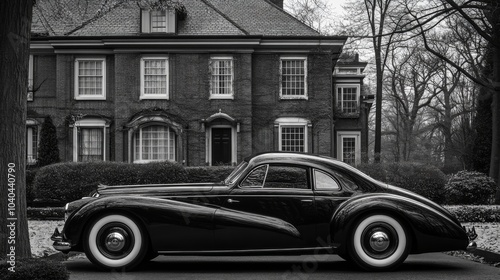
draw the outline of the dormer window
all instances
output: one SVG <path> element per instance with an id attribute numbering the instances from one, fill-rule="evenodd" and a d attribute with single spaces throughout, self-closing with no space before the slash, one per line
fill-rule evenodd
<path id="1" fill-rule="evenodd" d="M 176 17 L 176 13 L 174 9 L 160 10 L 151 10 L 143 9 L 141 12 L 141 33 L 176 33 L 176 25 L 177 21 Z"/>

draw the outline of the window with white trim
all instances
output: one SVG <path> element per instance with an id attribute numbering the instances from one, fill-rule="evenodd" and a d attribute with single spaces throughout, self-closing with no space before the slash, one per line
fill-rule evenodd
<path id="1" fill-rule="evenodd" d="M 354 114 L 359 112 L 359 85 L 337 85 L 337 106 L 338 110 L 342 113 L 350 114 Z"/>
<path id="2" fill-rule="evenodd" d="M 134 136 L 134 162 L 169 161 L 175 161 L 176 139 L 176 134 L 170 127 L 162 125 L 151 125 L 142 127 L 135 131 Z"/>
<path id="3" fill-rule="evenodd" d="M 141 99 L 169 99 L 169 65 L 167 57 L 142 57 L 141 60 Z"/>
<path id="4" fill-rule="evenodd" d="M 277 123 L 279 131 L 278 132 L 278 139 L 279 143 L 278 147 L 279 151 L 300 152 L 308 152 L 308 126 L 311 124 L 306 119 L 298 118 L 278 118 L 275 123 Z"/>
<path id="5" fill-rule="evenodd" d="M 142 9 L 141 14 L 141 33 L 175 33 L 176 31 L 177 16 L 175 10 L 176 9 L 156 10 Z"/>
<path id="6" fill-rule="evenodd" d="M 27 146 L 27 164 L 29 165 L 36 164 L 37 160 L 38 152 L 38 126 L 34 125 L 32 125 L 27 127 L 26 134 L 27 138 L 26 142 Z"/>
<path id="7" fill-rule="evenodd" d="M 210 58 L 209 66 L 210 76 L 210 98 L 213 99 L 233 99 L 233 57 L 229 56 L 214 56 Z"/>
<path id="8" fill-rule="evenodd" d="M 280 62 L 280 97 L 283 99 L 307 99 L 307 57 L 281 57 Z"/>
<path id="9" fill-rule="evenodd" d="M 105 100 L 106 97 L 105 82 L 106 65 L 105 58 L 77 58 L 75 61 L 75 99 L 82 100 L 86 99 L 89 100 Z"/>
<path id="10" fill-rule="evenodd" d="M 78 162 L 105 161 L 106 160 L 106 132 L 109 127 L 105 120 L 97 118 L 89 118 L 87 119 L 78 120 L 73 126 L 73 161 Z"/>
<path id="11" fill-rule="evenodd" d="M 360 139 L 361 133 L 359 132 L 350 132 L 337 132 L 337 158 L 342 161 L 348 164 L 352 165 L 356 165 L 361 163 Z"/>

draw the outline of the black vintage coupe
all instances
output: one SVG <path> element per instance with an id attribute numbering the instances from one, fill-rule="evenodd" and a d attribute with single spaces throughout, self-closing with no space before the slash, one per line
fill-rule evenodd
<path id="1" fill-rule="evenodd" d="M 377 181 L 348 165 L 330 158 L 297 153 L 264 153 L 245 160 L 222 182 L 210 184 L 179 184 L 157 185 L 100 186 L 91 196 L 67 204 L 64 228 L 61 233 L 56 229 L 52 239 L 57 250 L 64 252 L 83 251 L 94 264 L 106 269 L 130 269 L 159 255 L 229 255 L 270 254 L 336 254 L 366 270 L 385 270 L 394 269 L 404 261 L 408 254 L 453 250 L 464 250 L 470 246 L 467 234 L 455 217 L 438 205 L 414 193 Z"/>

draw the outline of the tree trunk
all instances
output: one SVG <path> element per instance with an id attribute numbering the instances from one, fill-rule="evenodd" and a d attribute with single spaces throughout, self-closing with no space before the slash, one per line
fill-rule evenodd
<path id="1" fill-rule="evenodd" d="M 0 9 L 0 85 L 1 89 L 0 114 L 0 219 L 0 258 L 7 258 L 9 272 L 15 272 L 15 263 L 20 258 L 31 257 L 26 209 L 25 167 L 26 151 L 26 132 L 27 80 L 28 70 L 30 30 L 31 26 L 32 0 L 3 0 Z"/>
<path id="2" fill-rule="evenodd" d="M 490 170 L 489 174 L 495 181 L 497 185 L 497 189 L 495 199 L 495 204 L 500 204 L 500 149 L 500 93 L 497 88 L 497 91 L 493 95 L 493 99 L 491 107 L 492 109 L 492 144 L 491 153 Z M 496 68 L 500 67 L 499 63 L 495 65 Z M 500 56 L 498 53 L 497 56 Z"/>

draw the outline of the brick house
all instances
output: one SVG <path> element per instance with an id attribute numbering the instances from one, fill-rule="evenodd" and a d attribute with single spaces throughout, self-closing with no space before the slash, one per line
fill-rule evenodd
<path id="1" fill-rule="evenodd" d="M 183 0 L 186 14 L 173 10 L 152 10 L 133 4 L 120 5 L 104 16 L 83 26 L 58 17 L 49 15 L 53 11 L 40 0 L 33 16 L 30 64 L 30 80 L 33 93 L 29 92 L 27 129 L 28 163 L 36 162 L 40 126 L 45 116 L 50 116 L 57 128 L 61 161 L 91 161 L 95 160 L 137 162 L 169 160 L 192 166 L 201 165 L 235 164 L 247 156 L 264 151 L 295 151 L 335 156 L 352 163 L 359 163 L 359 156 L 354 160 L 347 155 L 359 155 L 366 141 L 364 129 L 361 91 L 362 75 L 343 77 L 343 66 L 332 73 L 346 39 L 341 36 L 322 36 L 283 11 L 283 0 Z M 339 85 L 358 83 L 355 95 L 343 93 L 337 95 L 344 99 L 339 104 L 333 93 L 345 88 Z M 350 66 L 362 71 L 361 66 L 355 63 Z M 354 147 L 349 142 L 355 132 Z M 343 109 L 349 116 L 339 114 Z"/>

